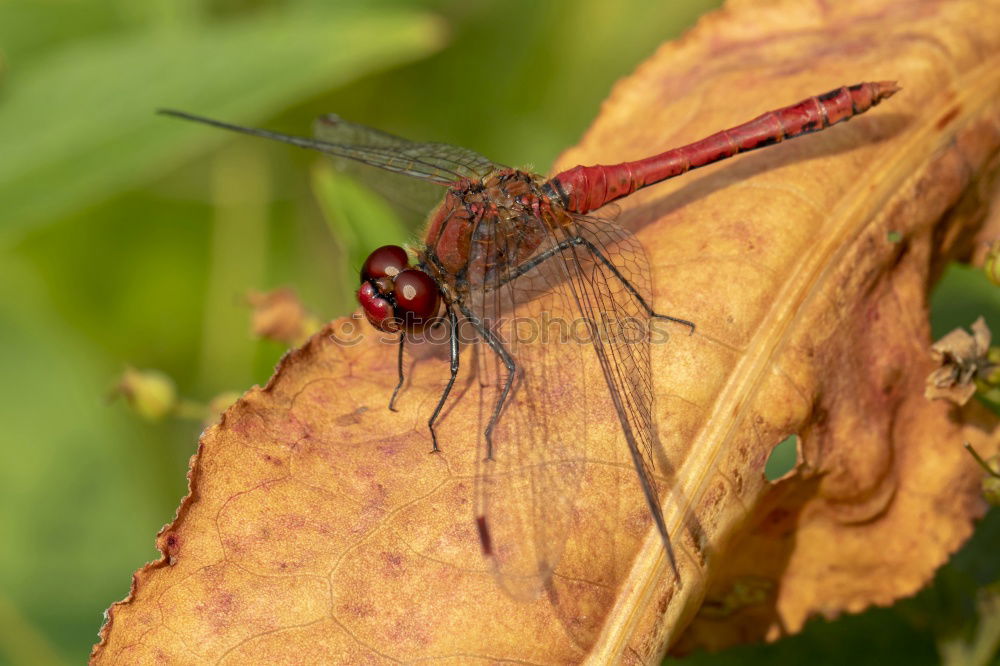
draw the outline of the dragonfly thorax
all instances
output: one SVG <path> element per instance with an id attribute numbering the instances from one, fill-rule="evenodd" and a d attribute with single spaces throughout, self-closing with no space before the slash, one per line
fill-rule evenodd
<path id="1" fill-rule="evenodd" d="M 546 238 L 545 226 L 555 224 L 558 214 L 541 187 L 542 180 L 538 176 L 513 169 L 501 169 L 482 180 L 464 179 L 456 182 L 431 216 L 426 236 L 427 248 L 422 258 L 429 270 L 438 275 L 438 281 L 452 282 L 456 280 L 473 285 L 481 284 L 491 278 L 499 268 L 516 266 L 529 259 Z"/>

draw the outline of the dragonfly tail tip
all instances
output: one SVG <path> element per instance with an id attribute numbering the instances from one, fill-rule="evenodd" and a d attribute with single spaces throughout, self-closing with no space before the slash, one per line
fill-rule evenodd
<path id="1" fill-rule="evenodd" d="M 878 100 L 886 99 L 902 89 L 896 80 L 881 81 L 874 83 L 877 91 L 876 96 Z"/>

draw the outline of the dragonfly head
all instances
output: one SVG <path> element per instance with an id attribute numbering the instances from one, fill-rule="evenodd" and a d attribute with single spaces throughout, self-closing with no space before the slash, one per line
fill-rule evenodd
<path id="1" fill-rule="evenodd" d="M 409 257 L 403 247 L 388 245 L 374 250 L 368 257 L 361 270 L 361 284 L 357 296 L 367 319 L 377 329 L 390 333 L 420 329 L 436 317 L 440 309 L 441 293 L 435 281 L 423 270 L 410 266 Z"/>

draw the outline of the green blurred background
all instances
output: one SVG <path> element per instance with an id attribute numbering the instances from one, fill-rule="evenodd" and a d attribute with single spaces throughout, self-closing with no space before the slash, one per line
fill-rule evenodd
<path id="1" fill-rule="evenodd" d="M 309 134 L 313 117 L 328 111 L 408 137 L 463 144 L 503 163 L 547 170 L 557 153 L 580 138 L 614 82 L 717 4 L 716 0 L 669 2 L 582 0 L 557 2 L 432 0 L 342 3 L 314 0 L 0 0 L 0 344 L 4 380 L 0 387 L 0 420 L 7 463 L 0 470 L 0 662 L 22 664 L 81 663 L 93 643 L 107 605 L 127 595 L 132 570 L 157 557 L 153 536 L 172 516 L 186 488 L 185 471 L 202 425 L 196 420 L 144 420 L 109 394 L 126 365 L 160 369 L 173 378 L 180 394 L 197 401 L 266 381 L 284 346 L 250 336 L 245 291 L 293 284 L 308 308 L 324 320 L 351 312 L 356 267 L 371 246 L 409 239 L 417 220 L 394 221 L 380 214 L 378 203 L 339 178 L 316 155 L 153 115 L 154 108 L 167 106 L 292 133 Z M 994 511 L 972 545 L 916 600 L 831 623 L 814 621 L 804 634 L 773 646 L 745 646 L 716 656 L 694 655 L 689 662 L 744 663 L 938 662 L 935 631 L 971 629 L 974 590 L 998 577 L 995 548 L 999 531 Z M 997 331 L 1000 299 L 977 271 L 955 266 L 936 296 L 935 333 L 966 324 L 982 311 Z"/>

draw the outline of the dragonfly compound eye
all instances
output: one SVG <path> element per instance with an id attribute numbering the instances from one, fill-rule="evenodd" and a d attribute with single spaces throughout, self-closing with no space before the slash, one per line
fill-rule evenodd
<path id="1" fill-rule="evenodd" d="M 395 257 L 389 253 L 402 249 L 394 246 L 387 246 L 372 253 L 361 274 L 368 275 L 357 292 L 357 297 L 369 322 L 378 330 L 394 333 L 404 329 L 419 329 L 439 313 L 441 298 L 438 286 L 430 276 L 421 270 L 406 268 L 396 272 Z M 376 272 L 391 272 L 391 275 L 375 276 Z M 387 250 L 378 257 L 381 250 Z M 370 269 L 369 264 L 375 265 Z"/>
<path id="2" fill-rule="evenodd" d="M 359 301 L 370 324 L 379 330 L 392 333 L 400 330 L 401 322 L 395 315 L 393 306 L 388 298 L 370 282 L 365 281 L 360 287 L 357 296 Z"/>
<path id="3" fill-rule="evenodd" d="M 378 248 L 371 253 L 366 260 L 361 270 L 361 281 L 365 282 L 372 279 L 376 279 L 385 277 L 394 278 L 401 272 L 409 267 L 409 258 L 404 248 L 394 245 L 387 245 Z"/>
<path id="4" fill-rule="evenodd" d="M 394 281 L 394 291 L 396 306 L 396 316 L 404 320 L 406 328 L 421 327 L 430 319 L 437 315 L 440 307 L 441 295 L 437 285 L 429 275 L 421 270 L 413 269 L 407 269 L 398 274 Z"/>

